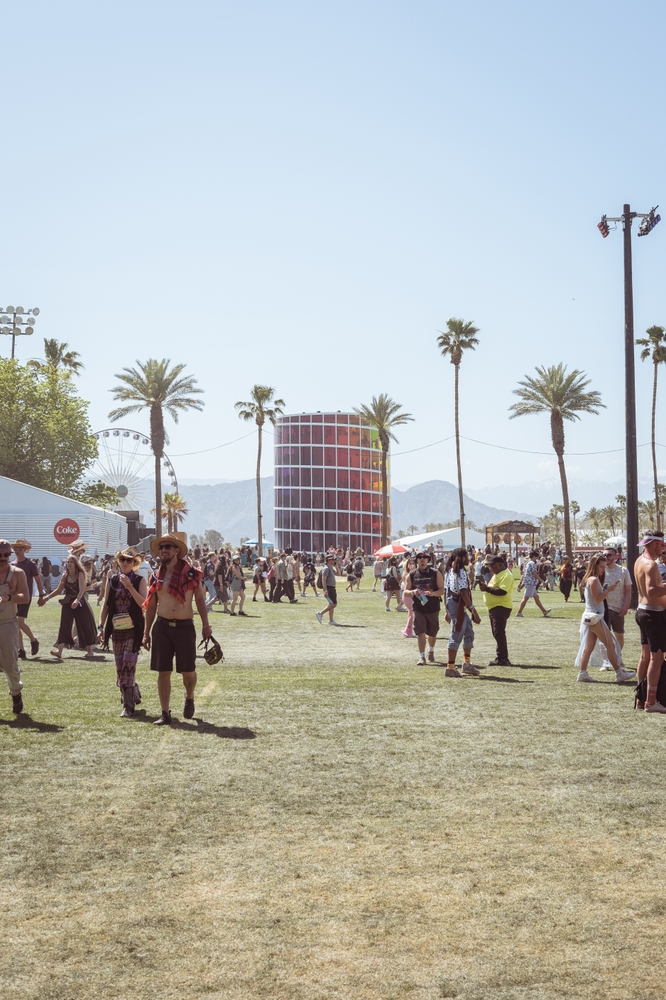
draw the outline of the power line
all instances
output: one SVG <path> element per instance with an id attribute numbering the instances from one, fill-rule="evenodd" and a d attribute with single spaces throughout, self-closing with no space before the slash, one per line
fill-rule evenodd
<path id="1" fill-rule="evenodd" d="M 548 456 L 554 456 L 554 451 L 535 451 L 509 447 L 482 441 L 466 437 L 461 435 L 461 439 L 474 443 L 496 449 L 503 450 L 525 454 Z M 624 452 L 626 448 L 622 447 L 620 448 L 590 452 L 567 452 L 565 457 L 574 456 L 588 456 L 609 454 L 613 453 Z M 446 438 L 441 439 L 430 444 L 406 451 L 392 454 L 392 458 L 430 448 L 453 439 L 456 435 L 452 435 Z M 636 447 L 646 447 L 650 444 L 647 442 Z M 666 447 L 666 446 L 657 442 L 658 447 Z"/>
<path id="2" fill-rule="evenodd" d="M 245 439 L 255 433 L 254 430 L 245 435 L 226 443 L 197 451 L 186 453 L 181 453 L 170 456 L 172 457 L 183 457 L 200 454 L 220 449 L 237 442 Z"/>

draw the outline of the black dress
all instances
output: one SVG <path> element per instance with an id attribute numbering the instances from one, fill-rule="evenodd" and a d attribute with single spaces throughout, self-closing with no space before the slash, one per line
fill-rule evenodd
<path id="1" fill-rule="evenodd" d="M 81 602 L 74 610 L 71 605 L 77 599 L 79 591 L 78 574 L 75 581 L 70 581 L 65 573 L 64 578 L 64 593 L 61 599 L 62 608 L 60 626 L 55 646 L 62 644 L 69 646 L 73 645 L 72 626 L 76 621 L 79 646 L 83 648 L 95 644 L 97 631 L 94 616 L 86 598 L 82 598 Z"/>

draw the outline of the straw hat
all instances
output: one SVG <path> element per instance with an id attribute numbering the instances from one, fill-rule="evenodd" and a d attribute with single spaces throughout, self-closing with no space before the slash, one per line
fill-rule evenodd
<path id="1" fill-rule="evenodd" d="M 179 559 L 182 559 L 187 555 L 187 546 L 183 540 L 172 534 L 166 534 L 156 539 L 151 542 L 151 548 L 154 553 L 159 556 L 159 547 L 160 543 L 171 542 L 178 550 Z"/>
<path id="2" fill-rule="evenodd" d="M 128 549 L 116 551 L 115 558 L 118 563 L 121 556 L 130 557 L 133 559 L 133 569 L 137 569 L 142 563 L 142 557 L 131 547 L 126 548 Z"/>
<path id="3" fill-rule="evenodd" d="M 24 548 L 28 552 L 32 547 L 31 543 L 24 539 L 18 539 L 13 543 L 12 548 L 15 549 L 18 547 Z"/>
<path id="4" fill-rule="evenodd" d="M 77 542 L 79 541 L 73 543 L 68 546 L 68 554 L 78 556 L 87 549 L 87 544 L 83 542 Z"/>

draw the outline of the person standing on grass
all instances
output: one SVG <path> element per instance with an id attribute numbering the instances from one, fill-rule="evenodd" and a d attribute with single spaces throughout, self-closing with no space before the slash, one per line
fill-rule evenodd
<path id="1" fill-rule="evenodd" d="M 488 665 L 511 666 L 508 654 L 506 634 L 506 626 L 512 610 L 512 593 L 515 581 L 512 572 L 508 569 L 503 555 L 499 554 L 488 559 L 493 575 L 487 585 L 483 580 L 479 581 L 479 586 L 484 595 L 484 601 L 488 610 L 492 633 L 496 643 L 497 654 L 495 660 L 491 661 Z"/>
<path id="2" fill-rule="evenodd" d="M 414 599 L 408 591 L 411 585 L 410 580 L 411 574 L 416 570 L 416 563 L 414 559 L 409 558 L 406 561 L 402 579 L 402 602 L 407 609 L 408 613 L 408 617 L 405 628 L 401 631 L 406 638 L 411 638 L 415 637 L 414 627 Z"/>
<path id="3" fill-rule="evenodd" d="M 151 652 L 151 670 L 158 672 L 158 691 L 162 715 L 153 724 L 166 725 L 171 724 L 170 697 L 174 655 L 176 662 L 176 671 L 181 674 L 185 689 L 184 718 L 191 719 L 195 713 L 194 692 L 197 680 L 196 667 L 196 633 L 193 620 L 193 597 L 202 622 L 202 639 L 210 638 L 212 631 L 208 621 L 201 571 L 194 568 L 186 559 L 187 547 L 181 539 L 173 535 L 166 535 L 152 541 L 151 547 L 160 560 L 159 568 L 151 578 L 146 599 L 143 604 L 145 619 L 143 647 Z"/>
<path id="4" fill-rule="evenodd" d="M 327 553 L 324 567 L 321 571 L 321 577 L 323 592 L 325 598 L 327 602 L 326 608 L 322 611 L 316 613 L 316 617 L 321 625 L 323 622 L 323 615 L 328 611 L 329 619 L 329 625 L 339 625 L 334 619 L 334 612 L 337 605 L 336 572 L 335 574 L 336 557 L 334 553 Z"/>
<path id="5" fill-rule="evenodd" d="M 64 647 L 71 646 L 73 641 L 72 630 L 75 624 L 79 648 L 86 647 L 85 659 L 90 660 L 94 658 L 93 647 L 97 634 L 97 630 L 93 613 L 85 597 L 88 587 L 88 583 L 84 567 L 77 556 L 69 555 L 66 561 L 65 569 L 57 588 L 49 594 L 40 598 L 40 606 L 63 592 L 60 627 L 51 655 L 61 661 Z"/>
<path id="6" fill-rule="evenodd" d="M 607 562 L 605 577 L 605 583 L 610 585 L 617 583 L 618 587 L 608 590 L 605 599 L 608 610 L 607 623 L 617 641 L 622 652 L 624 643 L 626 616 L 631 602 L 632 590 L 632 583 L 629 571 L 617 563 L 618 554 L 616 547 L 606 545 L 604 554 Z M 602 666 L 601 670 L 610 668 L 606 666 Z M 620 665 L 622 665 L 622 655 L 620 655 Z"/>
<path id="7" fill-rule="evenodd" d="M 573 568 L 569 557 L 564 557 L 563 561 L 560 568 L 559 579 L 559 588 L 564 598 L 565 603 L 568 603 L 569 597 L 571 592 L 573 581 Z"/>
<path id="8" fill-rule="evenodd" d="M 446 677 L 461 677 L 456 665 L 457 652 L 462 641 L 464 658 L 462 674 L 477 676 L 481 673 L 478 668 L 471 663 L 471 655 L 474 642 L 474 632 L 472 624 L 480 624 L 480 618 L 473 602 L 467 569 L 469 559 L 467 551 L 461 547 L 453 551 L 447 560 L 444 577 L 446 592 L 446 612 L 445 620 L 452 626 L 448 646 L 448 662 Z M 466 614 L 469 609 L 471 618 Z"/>
<path id="9" fill-rule="evenodd" d="M 609 660 L 614 670 L 617 684 L 634 679 L 634 672 L 624 670 L 620 664 L 620 648 L 604 620 L 604 598 L 621 584 L 619 580 L 611 584 L 605 583 L 606 559 L 601 552 L 590 559 L 584 580 L 585 606 L 581 622 L 581 643 L 575 664 L 578 668 L 577 682 L 598 682 L 588 672 L 589 661 L 598 639 L 605 646 Z"/>
<path id="10" fill-rule="evenodd" d="M 373 584 L 372 591 L 376 593 L 377 583 L 379 583 L 380 591 L 382 590 L 382 582 L 384 567 L 384 562 L 382 559 L 375 557 L 373 565 Z"/>
<path id="11" fill-rule="evenodd" d="M 524 617 L 523 611 L 529 599 L 532 598 L 541 611 L 544 617 L 550 614 L 552 609 L 546 609 L 541 602 L 538 593 L 538 587 L 539 581 L 537 573 L 537 565 L 536 561 L 540 558 L 537 550 L 531 550 L 529 560 L 525 562 L 523 569 L 523 581 L 525 593 L 516 616 L 520 618 Z"/>
<path id="12" fill-rule="evenodd" d="M 427 662 L 435 663 L 435 645 L 439 629 L 439 615 L 442 597 L 445 593 L 443 575 L 431 565 L 430 554 L 425 550 L 416 555 L 416 568 L 408 574 L 407 584 L 402 597 L 412 598 L 414 609 L 414 631 L 417 638 L 419 654 L 417 665 L 422 666 L 426 664 L 426 639 L 428 645 Z M 451 676 L 447 668 L 446 676 Z"/>
<path id="13" fill-rule="evenodd" d="M 121 717 L 133 717 L 136 704 L 140 704 L 141 696 L 136 680 L 136 667 L 143 638 L 145 623 L 142 606 L 147 594 L 146 580 L 138 573 L 143 557 L 132 549 L 116 552 L 116 559 L 120 572 L 109 577 L 104 603 L 101 610 L 98 639 L 107 648 L 110 639 L 112 643 L 116 669 L 116 685 L 120 690 L 122 708 Z"/>
<path id="14" fill-rule="evenodd" d="M 39 650 L 39 642 L 35 637 L 27 623 L 27 619 L 33 594 L 33 582 L 37 584 L 40 602 L 44 595 L 44 587 L 38 567 L 27 557 L 27 553 L 32 547 L 30 543 L 24 539 L 17 539 L 12 547 L 16 556 L 15 566 L 24 572 L 27 581 L 28 595 L 26 602 L 18 607 L 19 643 L 19 659 L 27 659 L 23 644 L 23 633 L 29 639 L 31 646 L 31 655 L 36 655 Z"/>
<path id="15" fill-rule="evenodd" d="M 20 714 L 23 710 L 22 687 L 21 674 L 18 655 L 19 651 L 19 638 L 18 607 L 26 602 L 29 595 L 27 580 L 24 572 L 9 562 L 12 551 L 10 541 L 0 538 L 0 669 L 4 672 L 12 699 L 12 709 L 15 714 Z"/>
<path id="16" fill-rule="evenodd" d="M 314 591 L 314 596 L 318 597 L 316 585 L 316 567 L 311 555 L 306 555 L 303 567 L 304 578 L 302 596 L 306 597 L 306 591 L 308 586 L 311 586 Z"/>
<path id="17" fill-rule="evenodd" d="M 641 650 L 637 679 L 639 685 L 647 678 L 645 702 L 637 701 L 637 706 L 651 713 L 666 714 L 666 707 L 657 701 L 657 690 L 666 649 L 666 611 L 664 606 L 666 595 L 666 586 L 662 581 L 657 561 L 664 550 L 664 536 L 662 531 L 646 531 L 640 544 L 643 548 L 643 552 L 635 562 L 634 572 L 638 594 L 638 607 L 635 618 L 640 630 Z"/>
<path id="18" fill-rule="evenodd" d="M 400 607 L 400 595 L 401 579 L 397 564 L 397 559 L 393 556 L 388 561 L 386 575 L 384 583 L 385 599 L 385 611 L 390 612 L 390 602 L 392 595 L 396 600 L 396 604 Z"/>
<path id="19" fill-rule="evenodd" d="M 236 616 L 235 607 L 239 599 L 239 609 L 237 615 L 243 617 L 247 616 L 243 609 L 245 597 L 245 590 L 246 586 L 243 571 L 241 565 L 241 556 L 237 555 L 233 558 L 230 572 L 231 580 L 230 588 L 232 595 L 232 601 L 230 613 L 231 616 Z"/>

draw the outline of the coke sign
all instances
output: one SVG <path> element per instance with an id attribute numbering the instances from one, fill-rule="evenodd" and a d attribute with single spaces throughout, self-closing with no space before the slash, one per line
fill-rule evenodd
<path id="1" fill-rule="evenodd" d="M 54 528 L 54 536 L 57 542 L 68 545 L 77 540 L 80 534 L 80 528 L 75 520 L 68 518 L 63 518 L 57 522 Z"/>

